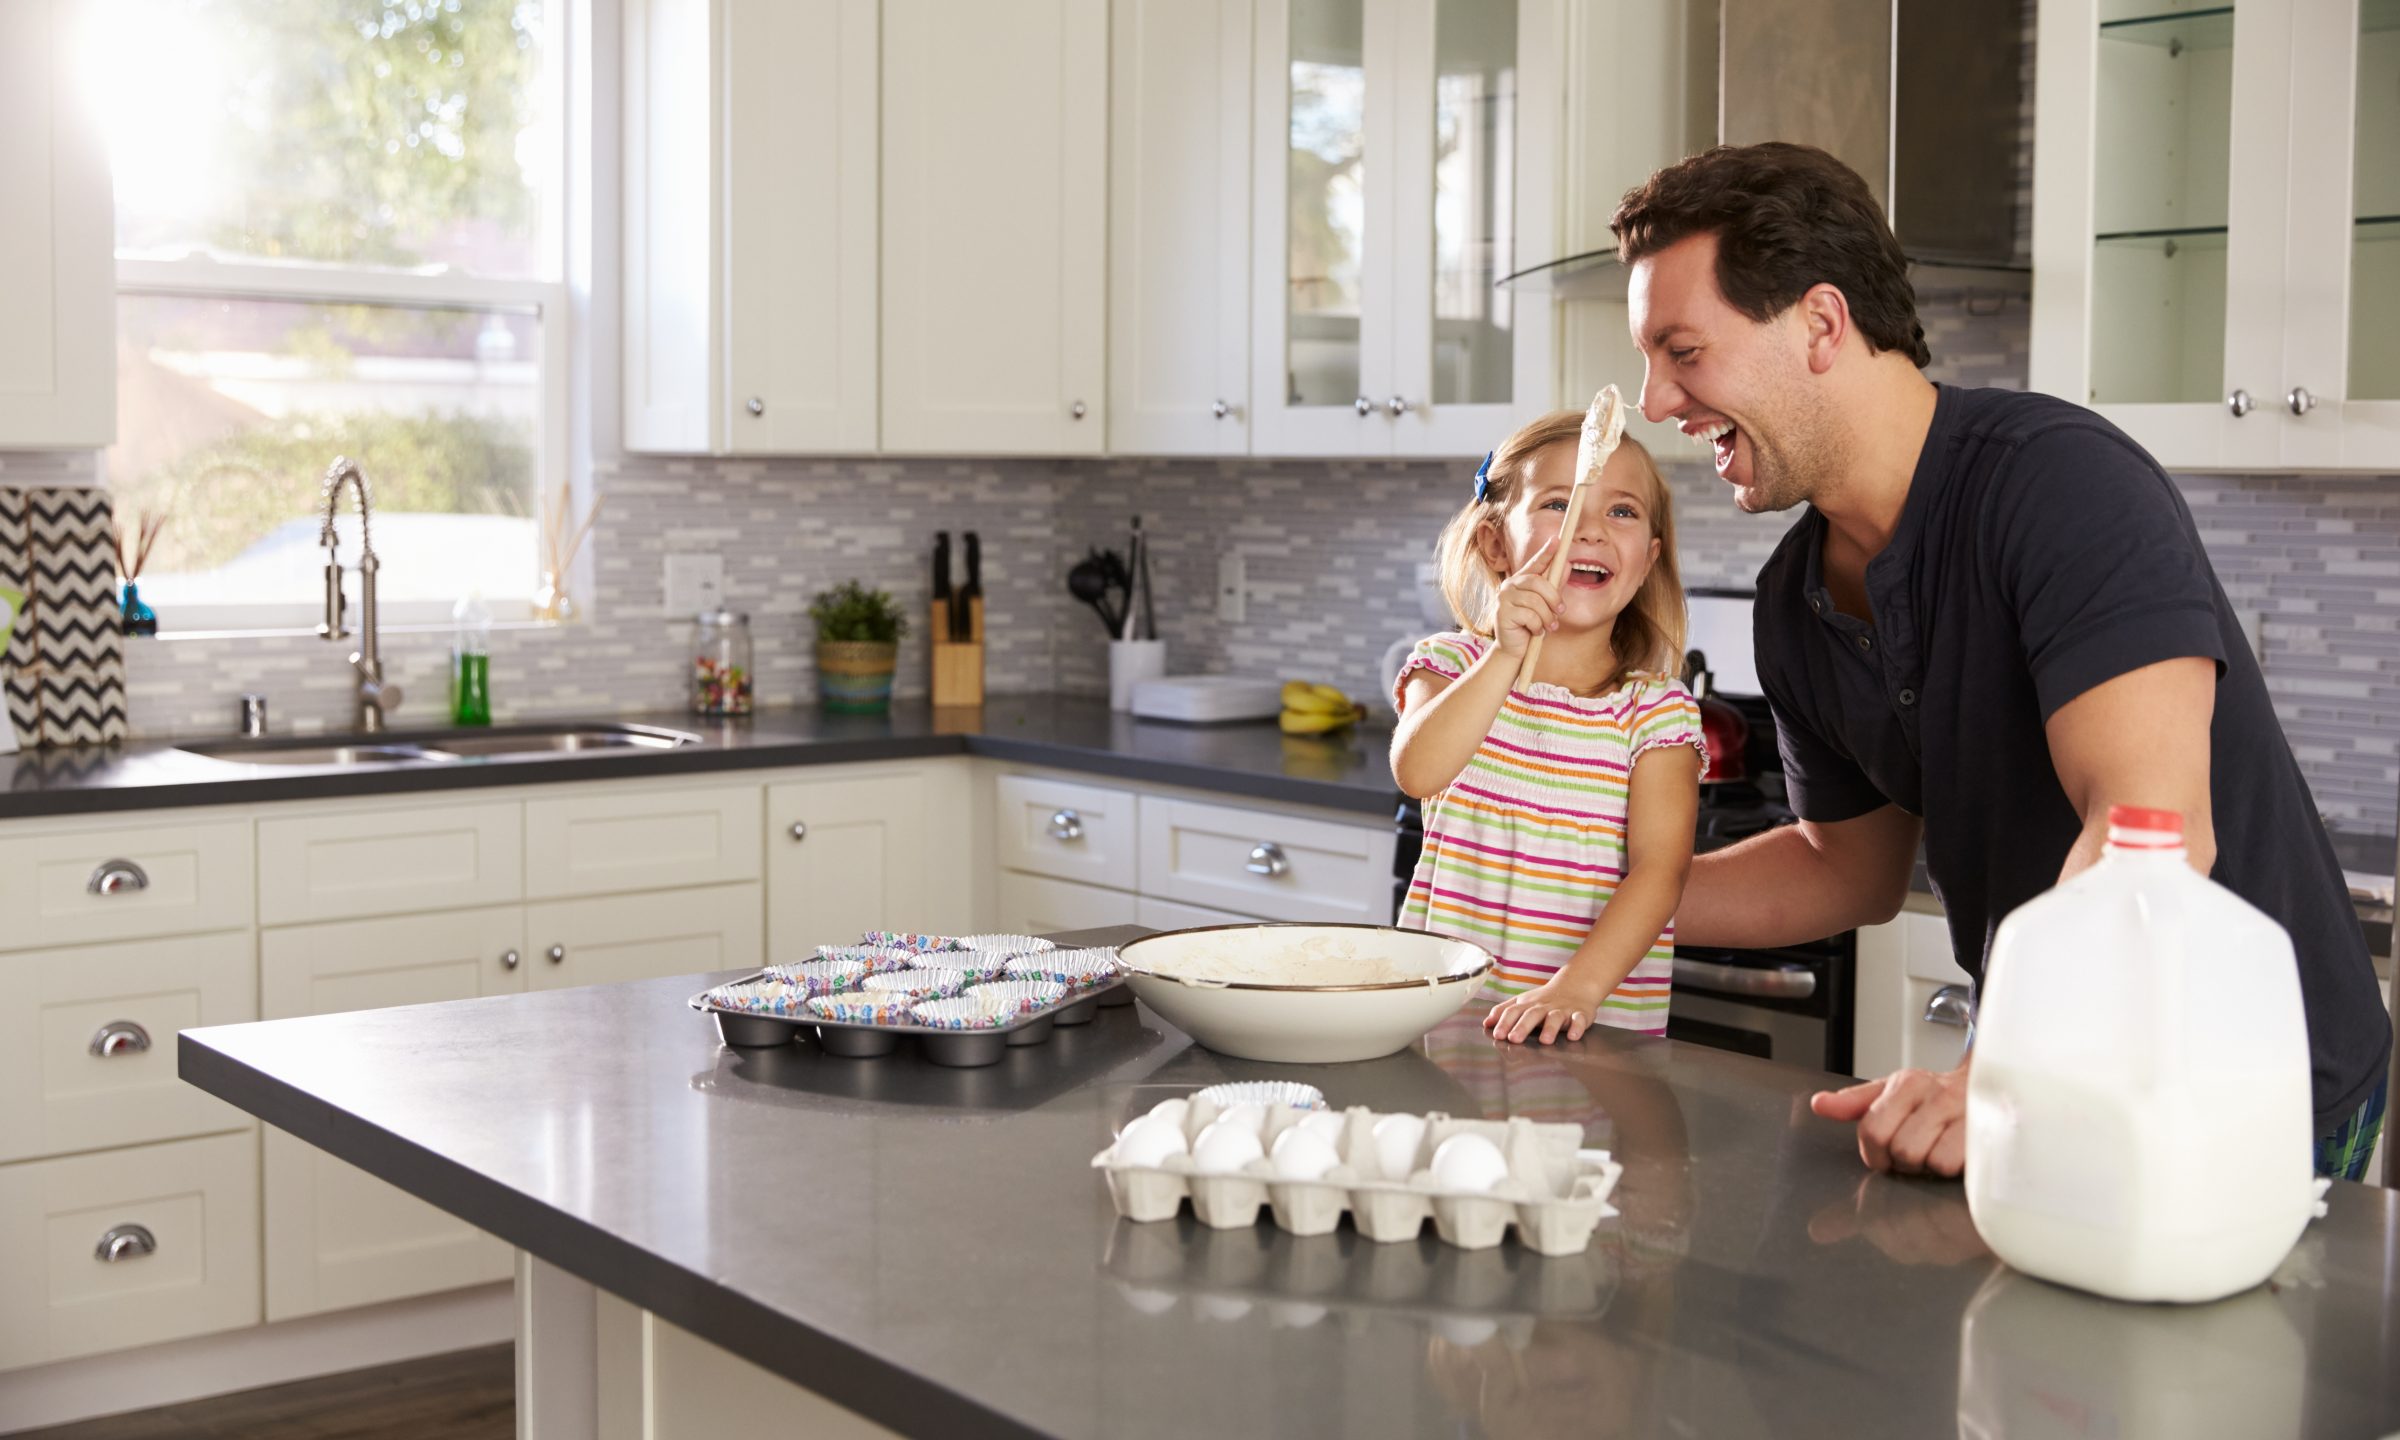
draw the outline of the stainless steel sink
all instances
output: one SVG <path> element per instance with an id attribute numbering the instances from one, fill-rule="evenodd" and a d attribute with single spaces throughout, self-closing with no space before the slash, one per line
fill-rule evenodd
<path id="1" fill-rule="evenodd" d="M 570 726 L 515 726 L 486 730 L 421 732 L 360 737 L 344 736 L 231 740 L 181 746 L 181 752 L 221 760 L 258 765 L 323 768 L 456 763 L 464 760 L 527 759 L 578 754 L 617 754 L 678 749 L 702 743 L 697 734 L 651 726 L 609 724 Z"/>

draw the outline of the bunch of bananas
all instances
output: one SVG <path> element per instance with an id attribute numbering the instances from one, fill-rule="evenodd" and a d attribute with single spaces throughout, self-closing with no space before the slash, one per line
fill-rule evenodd
<path id="1" fill-rule="evenodd" d="M 1321 734 L 1347 728 L 1365 717 L 1365 709 L 1343 692 L 1331 686 L 1292 679 L 1284 684 L 1281 694 L 1283 708 L 1279 720 L 1280 730 L 1289 735 Z"/>

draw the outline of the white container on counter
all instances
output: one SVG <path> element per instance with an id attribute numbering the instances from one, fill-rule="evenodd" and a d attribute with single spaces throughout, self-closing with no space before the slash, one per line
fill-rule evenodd
<path id="1" fill-rule="evenodd" d="M 2179 814 L 2120 806 L 2112 810 L 2107 852 L 2092 868 L 2015 910 L 1996 933 L 1979 1006 L 1968 1086 L 1966 1195 L 1979 1232 L 1999 1257 L 2028 1274 L 2125 1300 L 2207 1301 L 2263 1281 L 2297 1240 L 2316 1206 L 2309 1051 L 2293 945 L 2277 922 L 2189 867 Z"/>

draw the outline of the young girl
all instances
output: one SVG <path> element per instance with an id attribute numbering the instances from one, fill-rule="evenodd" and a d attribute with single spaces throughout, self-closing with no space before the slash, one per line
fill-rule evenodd
<path id="1" fill-rule="evenodd" d="M 1656 465 L 1636 440 L 1623 440 L 1584 502 L 1575 535 L 1561 537 L 1583 415 L 1561 410 L 1518 429 L 1484 462 L 1473 499 L 1446 526 L 1438 546 L 1443 589 L 1461 628 L 1420 641 L 1397 682 L 1393 772 L 1403 792 L 1425 799 L 1424 847 L 1399 924 L 1469 937 L 1499 956 L 1490 986 L 1503 997 L 1484 1020 L 1497 1039 L 1577 1039 L 1595 1022 L 1661 1035 L 1666 1027 L 1672 958 L 1672 919 L 1689 865 L 1705 750 L 1697 703 L 1675 677 L 1685 634 L 1685 609 L 1676 566 L 1669 495 Z M 1530 640 L 1545 635 L 1532 683 L 1515 683 Z M 1563 586 L 1546 578 L 1562 544 L 1572 565 Z"/>

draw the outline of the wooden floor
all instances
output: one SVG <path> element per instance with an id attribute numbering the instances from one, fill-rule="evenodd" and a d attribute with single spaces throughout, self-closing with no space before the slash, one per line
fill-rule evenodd
<path id="1" fill-rule="evenodd" d="M 16 1440 L 311 1440 L 514 1440 L 513 1346 L 504 1344 L 18 1434 Z"/>

